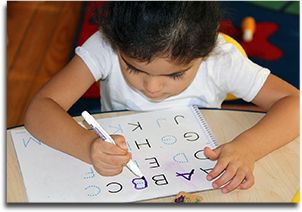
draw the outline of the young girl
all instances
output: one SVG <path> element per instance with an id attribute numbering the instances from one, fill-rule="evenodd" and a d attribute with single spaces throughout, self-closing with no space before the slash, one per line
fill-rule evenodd
<path id="1" fill-rule="evenodd" d="M 76 48 L 76 54 L 71 61 L 38 92 L 32 100 L 25 115 L 24 122 L 25 126 L 31 134 L 44 143 L 93 165 L 98 174 L 106 176 L 119 174 L 131 157 L 123 136 L 112 135 L 117 145 L 105 142 L 94 133 L 82 128 L 66 112 L 84 93 L 95 81 L 101 80 L 101 103 L 103 111 L 118 110 L 153 110 L 194 104 L 200 107 L 214 107 L 219 108 L 228 93 L 252 102 L 268 112 L 260 122 L 231 141 L 213 150 L 204 148 L 205 156 L 218 161 L 213 170 L 208 174 L 207 179 L 213 181 L 213 188 L 221 187 L 224 194 L 237 188 L 245 190 L 254 184 L 253 170 L 255 161 L 295 139 L 299 134 L 299 91 L 295 88 L 272 74 L 268 69 L 261 67 L 242 55 L 234 45 L 226 42 L 218 32 L 220 20 L 220 10 L 218 2 L 150 2 L 112 2 L 108 4 L 108 11 L 98 10 L 100 31 L 91 36 L 82 46 Z"/>

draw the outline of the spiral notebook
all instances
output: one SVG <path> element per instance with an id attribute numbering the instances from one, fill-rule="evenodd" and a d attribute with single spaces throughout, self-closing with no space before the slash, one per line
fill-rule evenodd
<path id="1" fill-rule="evenodd" d="M 218 143 L 198 108 L 194 107 L 181 107 L 109 118 L 99 119 L 97 120 L 109 134 L 119 134 L 125 137 L 129 150 L 132 154 L 132 159 L 141 170 L 145 178 L 137 178 L 126 166 L 121 174 L 111 177 L 104 177 L 98 174 L 92 166 L 64 153 L 49 147 L 36 139 L 24 129 L 10 131 L 16 152 L 29 202 L 131 202 L 168 196 L 175 195 L 181 191 L 192 192 L 213 189 L 210 181 L 206 180 L 206 175 L 215 165 L 217 161 L 212 161 L 205 157 L 203 150 L 206 146 L 213 148 L 217 147 Z M 83 121 L 78 123 L 83 127 L 90 129 L 87 123 Z"/>

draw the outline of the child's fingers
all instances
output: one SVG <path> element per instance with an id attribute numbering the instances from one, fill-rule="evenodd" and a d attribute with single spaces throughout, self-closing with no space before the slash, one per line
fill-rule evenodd
<path id="1" fill-rule="evenodd" d="M 119 145 L 111 144 L 113 143 L 104 142 L 101 138 L 97 138 L 91 145 L 91 157 L 92 163 L 96 171 L 100 174 L 104 176 L 112 176 L 121 173 L 125 164 L 128 163 L 132 156 L 132 155 L 129 151 L 128 153 L 128 148 L 123 148 L 119 147 L 122 146 L 125 139 L 121 136 L 113 136 L 118 144 Z"/>
<path id="2" fill-rule="evenodd" d="M 115 145 L 123 149 L 128 151 L 128 147 L 125 139 L 122 135 L 111 135 L 111 136 L 115 142 L 117 144 Z"/>
<path id="3" fill-rule="evenodd" d="M 131 158 L 132 154 L 129 152 L 125 155 L 118 155 L 104 154 L 100 154 L 98 158 L 100 160 L 107 164 L 112 165 L 123 165 L 127 163 L 128 163 Z"/>
<path id="4" fill-rule="evenodd" d="M 97 148 L 98 148 L 99 151 L 101 151 L 106 154 L 113 155 L 126 155 L 128 153 L 128 149 L 125 149 L 121 148 L 118 146 L 114 144 L 102 141 L 104 143 L 99 143 Z"/>
<path id="5" fill-rule="evenodd" d="M 127 155 L 123 156 L 110 155 L 104 154 L 98 154 L 94 159 L 93 165 L 96 171 L 100 174 L 104 176 L 111 176 L 116 175 L 122 172 L 124 165 L 129 162 L 129 161 L 131 157 L 131 153 L 127 153 Z"/>
<path id="6" fill-rule="evenodd" d="M 243 181 L 237 188 L 240 189 L 247 189 L 253 186 L 255 182 L 255 179 L 252 173 L 247 173 L 245 177 L 244 183 Z"/>
<path id="7" fill-rule="evenodd" d="M 218 159 L 219 155 L 219 152 L 221 147 L 215 148 L 217 149 L 212 150 L 208 147 L 205 147 L 204 149 L 204 153 L 206 157 L 211 158 L 209 159 L 214 160 Z"/>
<path id="8" fill-rule="evenodd" d="M 101 161 L 99 162 L 98 163 L 94 165 L 94 169 L 100 174 L 103 176 L 113 176 L 119 174 L 123 171 L 123 166 L 121 165 L 110 165 Z"/>
<path id="9" fill-rule="evenodd" d="M 214 179 L 220 175 L 226 168 L 229 162 L 228 160 L 221 158 L 217 163 L 210 173 L 207 175 L 207 179 L 210 180 Z"/>
<path id="10" fill-rule="evenodd" d="M 226 184 L 231 180 L 233 179 L 235 175 L 237 170 L 237 166 L 236 166 L 232 164 L 228 164 L 228 165 L 225 171 L 217 180 L 213 182 L 213 186 L 214 188 L 218 188 Z M 243 180 L 244 176 L 244 174 L 242 179 L 236 186 L 237 187 L 241 181 Z"/>
<path id="11" fill-rule="evenodd" d="M 98 171 L 98 173 L 102 175 L 103 176 L 114 176 L 119 174 L 123 171 L 123 167 L 120 167 L 116 169 L 107 169 L 101 172 Z"/>
<path id="12" fill-rule="evenodd" d="M 242 182 L 245 178 L 245 173 L 243 171 L 239 170 L 238 171 L 235 176 L 231 179 L 230 183 L 226 185 L 226 186 L 222 188 L 222 192 L 225 193 L 227 193 L 237 188 Z"/>

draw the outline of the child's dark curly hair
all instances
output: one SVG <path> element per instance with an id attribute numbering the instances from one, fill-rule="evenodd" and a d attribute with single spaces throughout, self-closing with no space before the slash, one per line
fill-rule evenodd
<path id="1" fill-rule="evenodd" d="M 150 62 L 154 57 L 166 57 L 173 61 L 186 64 L 197 58 L 205 57 L 212 51 L 215 46 L 221 17 L 220 12 L 220 6 L 218 2 L 206 1 L 193 1 L 167 2 L 163 1 L 157 2 L 154 1 L 146 2 L 139 1 L 135 2 L 122 1 L 124 2 L 109 2 L 107 6 L 107 10 L 98 10 L 96 19 L 100 27 L 100 30 L 105 39 L 111 46 L 114 50 L 118 50 L 130 57 L 143 62 L 146 61 Z"/>

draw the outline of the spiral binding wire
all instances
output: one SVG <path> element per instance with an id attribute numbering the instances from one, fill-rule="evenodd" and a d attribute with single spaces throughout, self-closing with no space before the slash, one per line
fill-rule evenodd
<path id="1" fill-rule="evenodd" d="M 202 114 L 196 105 L 192 105 L 191 108 L 193 112 L 194 113 L 197 120 L 203 130 L 203 131 L 205 135 L 213 144 L 215 148 L 219 146 L 219 144 L 212 132 L 204 118 Z"/>

